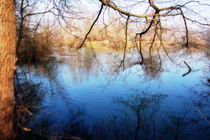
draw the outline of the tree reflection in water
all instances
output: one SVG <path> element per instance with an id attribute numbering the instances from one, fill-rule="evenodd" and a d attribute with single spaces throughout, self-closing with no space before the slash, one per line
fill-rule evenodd
<path id="1" fill-rule="evenodd" d="M 114 103 L 118 104 L 122 106 L 122 109 L 118 110 L 112 117 L 109 121 L 107 120 L 100 126 L 96 126 L 100 128 L 98 128 L 94 130 L 98 130 L 95 135 L 99 137 L 103 136 L 102 135 L 101 133 L 105 132 L 104 137 L 101 139 L 121 139 L 134 140 L 143 139 L 154 138 L 156 134 L 155 128 L 156 124 L 156 114 L 160 108 L 161 101 L 166 97 L 164 94 L 155 94 L 153 95 L 143 92 L 139 94 L 135 94 L 124 97 L 118 97 L 114 98 Z"/>
<path id="2" fill-rule="evenodd" d="M 15 81 L 15 88 L 16 102 L 15 117 L 16 139 L 25 140 L 32 139 L 36 140 L 49 139 L 55 137 L 61 138 L 65 137 L 69 139 L 76 139 L 76 137 L 71 137 L 78 135 L 83 135 L 84 131 L 77 131 L 82 130 L 83 126 L 81 125 L 84 121 L 79 118 L 83 114 L 83 110 L 79 108 L 71 108 L 71 100 L 65 96 L 62 92 L 62 85 L 60 85 L 56 76 L 57 62 L 53 61 L 48 61 L 47 65 L 43 64 L 34 65 L 28 69 L 28 67 L 23 66 L 16 72 Z M 58 105 L 55 100 L 59 98 L 63 98 L 61 99 L 65 106 L 67 114 L 62 114 L 58 114 L 60 108 L 51 108 Z M 50 104 L 52 106 L 44 106 L 44 102 L 46 102 L 46 96 L 52 100 Z M 65 115 L 66 119 L 64 121 L 66 122 L 58 122 L 61 120 L 57 120 L 61 115 Z M 40 80 L 33 80 L 34 76 L 38 76 Z"/>
<path id="3" fill-rule="evenodd" d="M 163 111 L 165 107 L 161 105 L 167 97 L 166 95 L 162 94 L 148 94 L 143 92 L 140 94 L 130 95 L 126 97 L 115 98 L 115 103 L 123 105 L 126 108 L 123 108 L 113 115 L 110 119 L 106 120 L 102 123 L 98 124 L 94 127 L 94 135 L 93 135 L 96 140 L 114 140 L 118 139 L 123 140 L 152 140 L 150 139 L 157 140 L 169 140 L 167 139 L 176 140 L 187 140 L 185 139 L 194 140 L 200 139 L 208 140 L 210 132 L 210 127 L 208 122 L 204 122 L 201 118 L 195 115 L 192 115 L 192 110 L 183 110 L 177 114 L 168 110 Z"/>
<path id="4" fill-rule="evenodd" d="M 143 64 L 143 68 L 145 75 L 151 79 L 158 79 L 161 73 L 162 72 L 163 72 L 162 64 L 161 60 L 162 61 L 161 59 L 153 58 L 154 59 L 149 58 L 147 59 L 145 59 L 145 63 Z"/>
<path id="5" fill-rule="evenodd" d="M 75 83 L 80 83 L 86 80 L 91 76 L 97 76 L 99 69 L 97 68 L 100 63 L 99 59 L 96 59 L 95 56 L 95 52 L 90 48 L 85 48 L 78 52 L 76 51 L 70 52 L 69 51 L 70 55 L 66 57 L 59 56 L 57 62 L 57 63 L 61 64 L 62 63 L 66 66 L 68 67 L 69 71 L 65 71 L 72 74 L 70 75 Z"/>
<path id="6" fill-rule="evenodd" d="M 85 84 L 81 83 L 93 77 L 92 81 L 96 79 L 95 77 L 100 76 L 99 69 L 96 65 L 94 57 L 88 58 L 92 54 L 91 50 L 87 50 L 83 52 L 83 56 L 80 55 L 67 58 L 61 58 L 32 66 L 28 67 L 23 65 L 17 73 L 16 85 L 17 105 L 17 126 L 21 130 L 17 132 L 20 140 L 26 139 L 74 139 L 78 138 L 90 140 L 148 140 L 166 140 L 170 139 L 179 140 L 195 140 L 199 139 L 208 140 L 208 134 L 210 134 L 210 127 L 208 123 L 210 113 L 209 110 L 209 82 L 204 82 L 204 85 L 199 86 L 198 91 L 190 90 L 190 97 L 184 96 L 186 100 L 181 100 L 180 97 L 174 98 L 172 93 L 163 90 L 162 94 L 158 94 L 159 90 L 150 92 L 146 92 L 144 87 L 132 92 L 129 89 L 128 94 L 121 94 L 107 93 L 107 95 L 99 89 L 93 89 L 98 87 L 91 88 L 93 92 L 87 92 L 90 88 L 82 87 Z M 161 60 L 157 59 L 145 59 L 143 67 L 144 75 L 148 76 L 152 79 L 158 78 L 163 70 L 161 67 Z M 90 118 L 88 115 L 92 110 L 84 105 L 81 105 L 91 101 L 99 103 L 95 106 L 102 104 L 107 106 L 106 110 L 111 109 L 106 116 Z M 71 93 L 68 87 L 73 88 L 78 81 L 80 86 L 75 89 L 85 88 L 75 93 Z M 87 96 L 98 95 L 94 100 L 85 101 L 85 99 L 90 99 L 78 94 L 83 94 L 83 91 L 88 93 Z M 63 73 L 65 78 L 69 76 L 68 82 L 71 86 L 67 87 L 60 77 Z M 183 102 L 182 108 L 176 107 L 176 101 Z M 108 71 L 114 71 L 114 67 L 107 66 Z M 107 92 L 118 92 L 118 90 L 107 90 Z M 97 112 L 93 112 L 97 115 L 104 110 Z M 109 59 L 110 64 L 115 60 Z M 174 110 L 169 107 L 171 105 L 176 109 Z M 63 68 L 67 71 L 62 71 L 59 73 Z M 95 92 L 100 92 L 100 94 L 95 94 Z M 74 94 L 78 95 L 76 99 Z M 187 107 L 185 101 L 188 102 Z M 102 61 L 103 57 L 98 62 Z M 143 82 L 137 84 L 144 84 Z M 133 86 L 128 88 L 135 88 Z M 67 72 L 71 73 L 70 76 Z M 105 100 L 102 99 L 106 96 Z"/>
<path id="7" fill-rule="evenodd" d="M 53 112 L 47 112 L 42 116 L 38 116 L 42 118 L 34 125 L 32 130 L 29 134 L 25 132 L 24 138 L 29 138 L 32 136 L 36 136 L 36 138 L 56 138 L 60 139 L 77 138 L 95 140 L 140 140 L 138 139 L 148 140 L 152 139 L 157 140 L 161 139 L 166 140 L 171 139 L 178 140 L 193 139 L 197 139 L 198 134 L 194 134 L 194 132 L 200 133 L 200 131 L 193 131 L 199 129 L 198 124 L 203 120 L 194 115 L 190 117 L 185 114 L 190 113 L 187 110 L 180 114 L 168 113 L 161 114 L 164 112 L 160 109 L 163 108 L 161 104 L 168 97 L 163 94 L 150 94 L 143 92 L 142 93 L 121 97 L 117 97 L 113 100 L 115 104 L 119 104 L 121 109 L 117 110 L 111 114 L 112 118 L 107 118 L 104 120 L 97 120 L 95 124 L 89 125 L 84 121 L 85 115 L 84 108 L 76 109 L 71 108 L 71 104 L 68 104 L 67 109 L 68 107 L 69 118 L 64 122 L 64 125 L 58 124 L 51 120 L 53 114 L 50 114 Z M 53 129 L 56 128 L 62 129 L 63 132 L 59 134 L 57 129 Z M 206 140 L 209 136 L 205 135 L 201 138 Z M 209 129 L 208 125 L 202 124 L 207 128 Z M 208 133 L 208 130 L 204 130 Z M 53 126 L 53 124 L 57 126 Z"/>

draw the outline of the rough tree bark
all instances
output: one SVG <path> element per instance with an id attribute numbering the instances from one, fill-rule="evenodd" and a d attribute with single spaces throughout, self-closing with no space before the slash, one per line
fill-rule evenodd
<path id="1" fill-rule="evenodd" d="M 14 97 L 14 93 L 13 80 L 15 67 L 16 57 L 16 27 L 15 8 L 15 4 L 14 0 L 0 0 L 0 139 L 6 140 L 11 138 L 12 134 L 13 125 L 12 122 L 13 115 Z"/>

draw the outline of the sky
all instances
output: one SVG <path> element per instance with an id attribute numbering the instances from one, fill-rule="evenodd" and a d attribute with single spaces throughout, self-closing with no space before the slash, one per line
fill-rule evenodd
<path id="1" fill-rule="evenodd" d="M 84 23 L 85 24 L 91 24 L 91 22 L 87 23 L 87 19 L 83 21 L 84 18 L 91 20 L 89 21 L 94 21 L 100 8 L 101 3 L 97 0 L 67 0 L 68 4 L 72 7 L 66 10 L 72 11 L 76 11 L 76 14 L 72 14 L 68 20 L 67 18 L 67 22 L 71 22 L 76 26 L 78 25 L 82 27 Z M 194 2 L 187 4 L 186 8 L 183 8 L 183 12 L 184 12 L 186 16 L 192 19 L 206 24 L 210 24 L 210 0 L 194 0 Z M 147 0 L 142 0 L 144 1 L 143 3 L 139 3 L 139 1 L 143 1 L 141 0 L 113 0 L 117 6 L 121 8 L 126 11 L 137 14 L 144 14 L 147 9 L 148 5 Z M 175 17 L 170 17 L 162 18 L 163 22 L 165 25 L 174 27 L 178 28 L 182 28 L 184 27 L 183 20 L 181 16 L 177 16 Z M 161 8 L 171 6 L 177 5 L 177 4 L 181 5 L 184 3 L 188 2 L 190 0 L 155 0 L 155 4 Z M 47 0 L 41 0 L 38 5 L 35 9 L 35 12 L 42 11 L 48 7 L 49 10 L 53 5 L 52 6 L 52 0 L 48 0 L 51 2 L 51 4 L 45 1 Z M 103 14 L 99 20 L 100 21 L 104 20 L 108 22 L 110 18 L 106 15 L 110 14 L 111 16 L 115 16 L 119 15 L 116 11 L 109 9 L 111 8 L 106 8 L 106 10 L 105 14 Z M 54 20 L 57 21 L 59 19 L 52 14 L 46 14 L 43 20 L 43 23 L 48 24 L 53 24 L 56 22 L 50 22 Z M 194 23 L 193 25 L 191 21 L 187 21 L 190 28 L 195 28 L 199 29 L 200 27 L 195 24 Z M 150 14 L 154 12 L 154 11 L 151 7 L 147 12 L 146 14 Z M 33 17 L 34 20 L 38 20 L 40 19 L 40 15 L 38 16 Z M 74 19 L 78 17 L 80 17 L 78 16 L 82 17 L 76 20 Z M 123 23 L 126 20 L 122 20 Z M 206 17 L 207 21 L 204 20 Z M 203 4 L 207 4 L 208 5 L 203 5 Z M 210 27 L 206 27 L 207 29 Z M 118 24 L 117 21 L 116 24 Z M 79 16 L 76 15 L 78 14 Z M 61 22 L 62 24 L 62 19 Z"/>

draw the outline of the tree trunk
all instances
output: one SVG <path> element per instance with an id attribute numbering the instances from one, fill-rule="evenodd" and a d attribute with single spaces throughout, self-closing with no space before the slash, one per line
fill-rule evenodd
<path id="1" fill-rule="evenodd" d="M 6 140 L 11 138 L 12 134 L 13 125 L 12 122 L 13 117 L 14 95 L 14 91 L 13 82 L 15 66 L 16 58 L 16 27 L 15 8 L 15 4 L 14 0 L 0 0 L 0 139 Z"/>

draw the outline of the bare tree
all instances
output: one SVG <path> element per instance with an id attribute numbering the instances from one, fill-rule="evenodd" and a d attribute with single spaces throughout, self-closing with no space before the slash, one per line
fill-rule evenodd
<path id="1" fill-rule="evenodd" d="M 19 49 L 21 45 L 21 43 L 25 36 L 25 32 L 27 33 L 28 28 L 29 28 L 27 24 L 29 24 L 29 21 L 32 16 L 40 15 L 43 15 L 47 13 L 52 12 L 52 7 L 47 6 L 41 11 L 37 11 L 35 12 L 37 5 L 40 5 L 39 1 L 35 0 L 20 0 L 22 1 L 17 1 L 16 4 L 17 23 L 18 32 L 17 35 L 17 47 L 16 52 L 17 56 L 19 53 Z M 38 19 L 38 23 L 34 25 L 35 32 L 40 24 L 40 22 L 43 17 L 44 16 L 41 16 L 39 20 Z M 50 1 L 45 1 L 49 3 L 50 6 Z"/>

